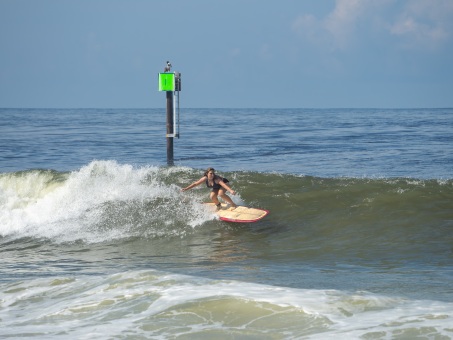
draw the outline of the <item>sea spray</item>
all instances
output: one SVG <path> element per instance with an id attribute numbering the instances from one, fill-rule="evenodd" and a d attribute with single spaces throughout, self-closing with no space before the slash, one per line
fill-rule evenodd
<path id="1" fill-rule="evenodd" d="M 80 239 L 86 242 L 101 242 L 119 238 L 138 237 L 148 237 L 166 235 L 180 235 L 214 217 L 205 210 L 198 200 L 181 194 L 179 186 L 165 183 L 168 178 L 167 170 L 156 167 L 147 167 L 135 168 L 130 165 L 121 165 L 114 161 L 93 161 L 88 165 L 70 173 L 60 174 L 54 172 L 39 170 L 32 170 L 25 173 L 15 173 L 0 176 L 1 204 L 0 236 L 9 236 L 47 238 L 59 242 L 72 242 Z"/>

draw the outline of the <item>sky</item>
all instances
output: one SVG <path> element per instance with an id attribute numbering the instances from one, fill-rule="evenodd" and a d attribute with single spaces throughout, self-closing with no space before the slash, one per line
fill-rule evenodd
<path id="1" fill-rule="evenodd" d="M 180 95 L 181 108 L 416 108 L 453 107 L 453 0 L 177 0 L 171 1 L 141 0 L 0 0 L 0 108 L 165 108 L 165 94 L 158 91 L 158 73 L 163 71 L 167 59 L 173 64 L 172 71 L 181 72 L 182 88 Z"/>

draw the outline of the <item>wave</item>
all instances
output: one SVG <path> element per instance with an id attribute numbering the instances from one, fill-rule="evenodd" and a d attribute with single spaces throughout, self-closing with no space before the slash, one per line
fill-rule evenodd
<path id="1" fill-rule="evenodd" d="M 43 278 L 10 284 L 0 284 L 0 296 L 2 303 L 0 314 L 4 326 L 0 334 L 7 337 L 44 334 L 61 338 L 62 328 L 66 337 L 78 338 L 90 333 L 102 338 L 125 336 L 168 338 L 182 337 L 187 338 L 312 338 L 316 339 L 337 338 L 413 338 L 421 335 L 433 338 L 448 338 L 451 332 L 452 303 L 426 300 L 416 300 L 373 294 L 361 291 L 355 292 L 324 290 L 297 289 L 227 280 L 213 280 L 150 270 L 121 272 L 110 275 L 89 275 L 76 278 L 68 277 Z M 22 313 L 25 307 L 28 313 Z"/>
<path id="2" fill-rule="evenodd" d="M 202 170 L 183 167 L 136 167 L 111 161 L 94 161 L 78 170 L 71 172 L 60 172 L 48 170 L 32 170 L 0 174 L 0 235 L 9 239 L 27 237 L 47 239 L 60 243 L 80 241 L 94 243 L 140 237 L 181 237 L 216 219 L 201 203 L 208 200 L 208 191 L 201 187 L 182 193 L 180 189 L 202 176 Z M 332 251 L 339 247 L 352 247 L 359 250 L 378 242 L 382 248 L 372 247 L 377 253 L 393 247 L 397 241 L 400 248 L 414 248 L 413 252 L 423 250 L 425 242 L 445 246 L 445 238 L 451 238 L 449 231 L 453 225 L 453 214 L 451 207 L 453 200 L 453 180 L 420 180 L 408 178 L 324 178 L 286 174 L 241 171 L 221 173 L 230 180 L 238 195 L 234 197 L 237 203 L 268 209 L 272 213 L 258 225 L 280 233 L 277 242 L 303 242 L 306 246 L 317 248 L 319 242 L 332 247 Z"/>
<path id="3" fill-rule="evenodd" d="M 182 235 L 188 230 L 214 217 L 194 200 L 184 200 L 179 187 L 171 183 L 171 178 L 176 171 L 178 177 L 189 169 L 179 169 L 151 167 L 134 168 L 130 165 L 121 165 L 114 161 L 94 161 L 77 171 L 65 173 L 46 170 L 31 170 L 0 175 L 0 235 L 4 237 L 29 237 L 51 239 L 58 242 L 70 242 L 80 240 L 91 243 L 134 237 L 141 237 L 178 234 Z"/>

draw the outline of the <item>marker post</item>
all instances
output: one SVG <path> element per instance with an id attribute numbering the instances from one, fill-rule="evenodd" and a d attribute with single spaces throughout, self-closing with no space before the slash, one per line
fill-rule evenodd
<path id="1" fill-rule="evenodd" d="M 167 163 L 170 167 L 174 165 L 174 152 L 173 148 L 174 138 L 179 138 L 179 93 L 181 90 L 181 75 L 178 71 L 173 73 L 167 72 L 159 73 L 159 91 L 166 91 L 166 127 L 167 149 Z M 171 65 L 168 61 L 167 64 L 166 71 L 170 71 Z"/>

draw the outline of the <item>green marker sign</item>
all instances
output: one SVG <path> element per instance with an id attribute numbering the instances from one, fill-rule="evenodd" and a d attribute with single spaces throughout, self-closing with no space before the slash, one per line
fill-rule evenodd
<path id="1" fill-rule="evenodd" d="M 175 91 L 175 74 L 173 73 L 159 73 L 159 91 Z"/>

